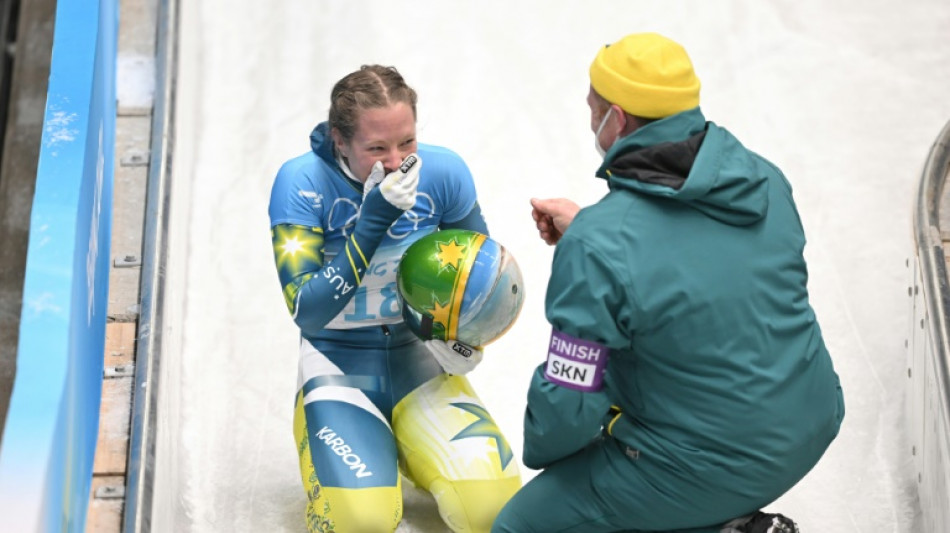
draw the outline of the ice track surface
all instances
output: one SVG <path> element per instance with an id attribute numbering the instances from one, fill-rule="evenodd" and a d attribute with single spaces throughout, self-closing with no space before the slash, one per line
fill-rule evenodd
<path id="1" fill-rule="evenodd" d="M 550 329 L 543 317 L 543 299 L 552 251 L 535 236 L 528 201 L 531 196 L 569 196 L 587 205 L 605 193 L 605 183 L 591 177 L 597 164 L 585 101 L 588 65 L 598 47 L 635 31 L 659 31 L 686 45 L 703 84 L 701 104 L 707 118 L 732 130 L 746 145 L 779 165 L 791 180 L 806 230 L 811 296 L 846 392 L 847 416 L 840 436 L 811 475 L 771 507 L 795 518 L 804 532 L 912 532 L 919 516 L 910 453 L 903 422 L 910 271 L 904 261 L 912 255 L 911 211 L 920 171 L 933 139 L 950 115 L 950 5 L 945 0 L 735 1 L 519 1 L 446 2 L 207 0 L 181 3 L 172 176 L 170 259 L 167 266 L 162 391 L 152 530 L 187 532 L 302 532 L 305 498 L 299 478 L 291 427 L 298 334 L 283 305 L 271 253 L 267 212 L 270 184 L 281 162 L 309 149 L 308 135 L 315 122 L 325 119 L 332 82 L 365 63 L 396 65 L 419 93 L 418 139 L 453 148 L 470 164 L 492 235 L 514 253 L 526 277 L 526 305 L 514 329 L 487 350 L 484 362 L 470 378 L 520 457 L 522 413 L 530 372 L 544 357 Z M 427 495 L 408 490 L 402 532 L 447 532 Z"/>

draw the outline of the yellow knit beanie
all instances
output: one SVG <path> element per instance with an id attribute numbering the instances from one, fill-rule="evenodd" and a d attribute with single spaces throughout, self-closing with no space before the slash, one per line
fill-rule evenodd
<path id="1" fill-rule="evenodd" d="M 681 45 L 656 33 L 638 33 L 629 35 L 616 42 L 601 48 L 590 67 L 590 79 L 592 88 L 606 100 L 621 107 L 626 113 L 647 118 L 662 118 L 699 106 L 700 82 L 695 73 L 689 56 Z"/>

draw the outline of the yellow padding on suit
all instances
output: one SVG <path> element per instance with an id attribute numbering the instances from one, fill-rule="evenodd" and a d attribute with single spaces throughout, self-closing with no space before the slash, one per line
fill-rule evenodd
<path id="1" fill-rule="evenodd" d="M 396 405 L 393 415 L 393 426 L 403 472 L 416 485 L 428 490 L 434 495 L 442 518 L 455 533 L 487 533 L 496 515 L 508 500 L 522 486 L 517 464 L 508 444 L 476 395 L 464 376 L 440 375 L 419 387 Z"/>
<path id="2" fill-rule="evenodd" d="M 379 487 L 355 489 L 347 489 L 321 486 L 312 461 L 307 433 L 302 393 L 298 393 L 294 417 L 294 434 L 297 446 L 301 476 L 308 499 L 306 518 L 308 529 L 311 533 L 335 532 L 340 533 L 393 533 L 402 517 L 402 496 L 401 481 L 397 476 L 397 485 L 393 487 Z"/>
<path id="3" fill-rule="evenodd" d="M 487 480 L 449 481 L 443 478 L 437 478 L 430 484 L 429 488 L 437 502 L 440 515 L 447 525 L 456 533 L 489 533 L 496 516 L 507 502 L 521 486 L 520 477 L 508 477 L 500 479 Z"/>
<path id="4" fill-rule="evenodd" d="M 395 487 L 380 487 L 353 489 L 326 487 L 322 489 L 327 501 L 332 503 L 331 516 L 332 514 L 333 529 L 316 530 L 321 533 L 333 531 L 335 533 L 391 533 L 395 530 L 402 517 L 402 497 L 401 486 Z"/>

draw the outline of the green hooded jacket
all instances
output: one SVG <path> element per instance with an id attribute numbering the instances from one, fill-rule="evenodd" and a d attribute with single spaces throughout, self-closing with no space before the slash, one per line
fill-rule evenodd
<path id="1" fill-rule="evenodd" d="M 525 421 L 524 464 L 540 469 L 581 449 L 604 431 L 621 443 L 642 465 L 642 474 L 655 489 L 688 498 L 724 493 L 767 503 L 784 493 L 815 465 L 837 433 L 845 411 L 840 386 L 808 298 L 803 229 L 789 185 L 779 168 L 746 148 L 726 130 L 706 120 L 698 107 L 648 124 L 613 144 L 596 176 L 606 179 L 610 190 L 599 202 L 580 211 L 556 246 L 546 298 L 546 318 L 558 332 L 606 345 L 610 351 L 602 392 L 578 392 L 546 381 L 541 364 L 532 379 Z"/>

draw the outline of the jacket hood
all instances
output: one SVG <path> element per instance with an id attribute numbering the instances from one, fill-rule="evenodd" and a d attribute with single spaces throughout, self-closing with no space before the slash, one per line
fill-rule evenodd
<path id="1" fill-rule="evenodd" d="M 329 129 L 328 122 L 321 122 L 312 131 L 310 135 L 310 142 L 312 151 L 333 167 L 337 166 L 334 156 L 333 143 L 332 138 L 329 133 Z"/>
<path id="2" fill-rule="evenodd" d="M 764 217 L 768 208 L 768 179 L 760 161 L 726 130 L 706 120 L 698 107 L 648 124 L 614 143 L 596 175 L 607 180 L 611 190 L 622 189 L 645 195 L 662 197 L 681 202 L 723 223 L 740 226 L 753 224 Z"/>

